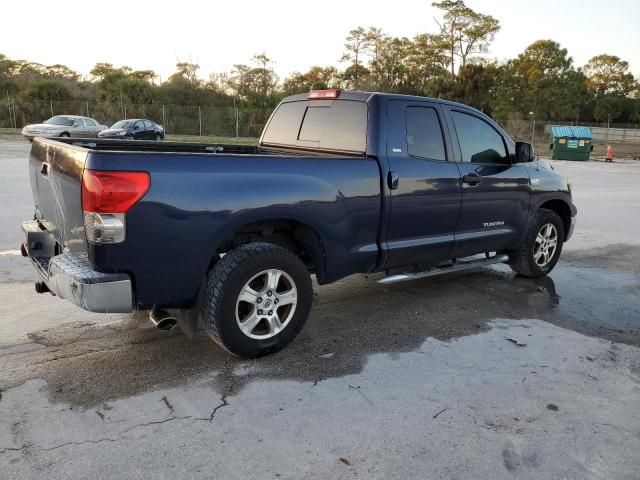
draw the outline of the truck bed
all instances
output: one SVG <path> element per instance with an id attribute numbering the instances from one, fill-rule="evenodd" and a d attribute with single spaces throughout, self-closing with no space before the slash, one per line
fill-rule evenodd
<path id="1" fill-rule="evenodd" d="M 340 154 L 289 148 L 234 145 L 82 139 L 55 140 L 35 138 L 30 155 L 30 175 L 38 225 L 55 239 L 57 253 L 65 252 L 87 261 L 92 269 L 105 274 L 127 274 L 136 285 L 134 302 L 135 308 L 149 308 L 154 305 L 179 308 L 190 304 L 211 262 L 232 235 L 241 230 L 251 236 L 251 226 L 267 220 L 277 220 L 291 227 L 305 224 L 320 238 L 325 238 L 322 269 L 318 280 L 330 281 L 353 272 L 369 271 L 378 264 L 378 239 L 382 205 L 380 172 L 377 159 L 358 154 Z M 96 171 L 147 172 L 151 178 L 148 193 L 126 213 L 126 239 L 121 243 L 104 245 L 88 242 L 85 234 L 81 187 L 86 170 Z"/>
<path id="2" fill-rule="evenodd" d="M 165 153 L 198 153 L 252 155 L 283 155 L 316 157 L 329 155 L 344 156 L 343 154 L 338 155 L 334 153 L 308 149 L 266 147 L 255 145 L 214 144 L 210 143 L 151 141 L 129 140 L 100 139 L 60 138 L 55 141 L 91 150 L 100 151 L 152 152 Z M 352 154 L 347 154 L 348 156 L 361 157 L 364 155 Z"/>

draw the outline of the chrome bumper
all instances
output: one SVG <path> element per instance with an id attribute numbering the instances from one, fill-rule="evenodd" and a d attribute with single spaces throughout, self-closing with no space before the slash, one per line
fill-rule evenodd
<path id="1" fill-rule="evenodd" d="M 131 312 L 133 303 L 132 286 L 129 276 L 125 274 L 104 273 L 93 270 L 87 259 L 73 253 L 67 249 L 61 254 L 55 254 L 56 242 L 53 236 L 47 231 L 42 229 L 37 221 L 31 221 L 22 223 L 22 228 L 26 236 L 26 240 L 22 247 L 23 255 L 28 256 L 41 279 L 52 293 L 60 297 L 71 301 L 83 309 L 94 312 L 107 313 Z"/>

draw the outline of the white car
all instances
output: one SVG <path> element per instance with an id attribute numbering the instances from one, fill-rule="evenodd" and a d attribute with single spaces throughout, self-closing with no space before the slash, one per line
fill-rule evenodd
<path id="1" fill-rule="evenodd" d="M 74 115 L 59 115 L 51 118 L 40 124 L 33 124 L 25 126 L 22 131 L 22 135 L 30 140 L 36 137 L 52 138 L 55 137 L 97 137 L 97 134 L 108 127 L 100 124 L 95 120 L 87 117 Z"/>

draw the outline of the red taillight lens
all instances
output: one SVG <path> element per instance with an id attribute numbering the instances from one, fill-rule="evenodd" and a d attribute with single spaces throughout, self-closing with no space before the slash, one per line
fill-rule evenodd
<path id="1" fill-rule="evenodd" d="M 330 99 L 339 97 L 340 90 L 334 89 L 328 89 L 326 90 L 311 90 L 308 97 L 310 99 Z"/>
<path id="2" fill-rule="evenodd" d="M 84 212 L 111 213 L 125 213 L 146 194 L 150 186 L 150 175 L 146 172 L 107 171 L 85 170 L 83 174 L 82 185 L 82 206 Z"/>

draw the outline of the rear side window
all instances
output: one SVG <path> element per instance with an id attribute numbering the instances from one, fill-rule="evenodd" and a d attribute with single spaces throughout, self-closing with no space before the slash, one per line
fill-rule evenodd
<path id="1" fill-rule="evenodd" d="M 461 150 L 463 162 L 479 163 L 500 164 L 509 163 L 506 149 L 502 136 L 490 125 L 486 122 L 474 116 L 462 112 L 452 111 L 452 116 L 459 142 Z"/>
<path id="2" fill-rule="evenodd" d="M 313 148 L 325 150 L 356 152 L 360 153 L 366 151 L 367 106 L 365 102 L 333 100 L 335 101 L 301 101 L 282 104 L 275 112 L 265 131 L 263 138 L 263 144 L 267 144 Z"/>
<path id="3" fill-rule="evenodd" d="M 435 109 L 427 107 L 408 107 L 406 110 L 406 127 L 407 151 L 409 155 L 422 158 L 442 161 L 446 160 L 445 150 L 441 126 Z"/>

